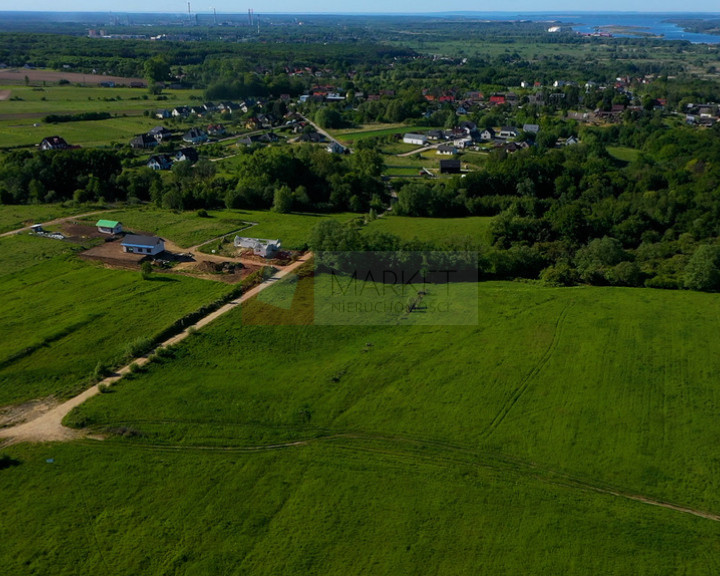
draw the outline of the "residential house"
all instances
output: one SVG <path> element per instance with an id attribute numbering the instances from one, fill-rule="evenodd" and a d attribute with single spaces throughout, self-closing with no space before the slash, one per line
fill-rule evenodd
<path id="1" fill-rule="evenodd" d="M 174 161 L 177 162 L 187 161 L 191 163 L 197 162 L 199 158 L 199 155 L 196 149 L 191 147 L 186 147 L 177 151 L 174 155 Z"/>
<path id="2" fill-rule="evenodd" d="M 172 114 L 170 110 L 166 109 L 161 109 L 156 111 L 155 116 L 156 118 L 161 119 L 167 119 L 172 117 Z"/>
<path id="3" fill-rule="evenodd" d="M 194 127 L 187 132 L 183 135 L 182 140 L 187 143 L 196 144 L 200 144 L 207 141 L 208 137 L 206 133 L 198 128 Z"/>
<path id="4" fill-rule="evenodd" d="M 535 134 L 539 134 L 538 133 L 540 129 L 539 125 L 535 124 L 524 124 L 522 130 L 526 133 Z"/>
<path id="5" fill-rule="evenodd" d="M 444 133 L 440 130 L 429 130 L 427 133 L 427 138 L 434 141 L 445 140 L 445 138 Z"/>
<path id="6" fill-rule="evenodd" d="M 126 235 L 121 244 L 124 252 L 129 253 L 153 255 L 157 255 L 165 250 L 164 241 L 162 238 L 150 236 L 136 235 L 129 234 L 131 235 Z"/>
<path id="7" fill-rule="evenodd" d="M 190 115 L 190 109 L 186 106 L 178 106 L 180 107 L 175 107 L 171 112 L 172 116 L 177 118 L 178 117 L 184 118 Z"/>
<path id="8" fill-rule="evenodd" d="M 324 142 L 326 140 L 324 136 L 317 132 L 306 132 L 308 133 L 303 133 L 299 136 L 298 140 L 301 142 L 318 143 Z"/>
<path id="9" fill-rule="evenodd" d="M 159 143 L 169 140 L 172 136 L 172 132 L 166 128 L 162 126 L 156 126 L 147 133 L 147 134 L 155 139 Z"/>
<path id="10" fill-rule="evenodd" d="M 71 147 L 62 137 L 58 136 L 51 136 L 43 139 L 40 145 L 40 150 L 58 150 L 67 149 Z"/>
<path id="11" fill-rule="evenodd" d="M 134 137 L 130 142 L 131 148 L 136 149 L 144 149 L 149 148 L 156 147 L 159 143 L 154 137 L 148 134 L 145 134 Z"/>
<path id="12" fill-rule="evenodd" d="M 113 235 L 122 232 L 122 224 L 118 221 L 116 221 L 101 219 L 97 221 L 96 225 L 100 233 Z"/>
<path id="13" fill-rule="evenodd" d="M 154 170 L 167 170 L 171 169 L 172 165 L 172 160 L 170 156 L 166 154 L 161 154 L 157 155 L 154 155 L 149 158 L 146 165 L 150 168 Z"/>
<path id="14" fill-rule="evenodd" d="M 472 137 L 468 136 L 463 136 L 465 137 L 459 138 L 454 140 L 454 146 L 460 149 L 465 149 L 470 147 L 473 145 L 473 141 Z"/>
<path id="15" fill-rule="evenodd" d="M 345 148 L 337 142 L 332 142 L 326 147 L 326 151 L 330 153 L 337 154 L 341 154 L 345 153 Z"/>
<path id="16" fill-rule="evenodd" d="M 225 134 L 226 130 L 223 124 L 211 124 L 207 126 L 207 131 L 210 136 L 221 136 Z"/>
<path id="17" fill-rule="evenodd" d="M 264 143 L 276 143 L 281 139 L 275 133 L 271 131 L 257 136 L 257 141 Z"/>
<path id="18" fill-rule="evenodd" d="M 457 154 L 458 150 L 454 145 L 447 144 L 443 144 L 437 147 L 436 152 L 439 155 L 449 155 L 451 156 Z"/>
<path id="19" fill-rule="evenodd" d="M 491 128 L 487 128 L 480 132 L 480 140 L 485 142 L 489 142 L 495 139 L 496 135 L 495 131 Z"/>
<path id="20" fill-rule="evenodd" d="M 467 135 L 471 135 L 477 132 L 477 126 L 474 122 L 465 120 L 460 122 L 459 126 Z"/>

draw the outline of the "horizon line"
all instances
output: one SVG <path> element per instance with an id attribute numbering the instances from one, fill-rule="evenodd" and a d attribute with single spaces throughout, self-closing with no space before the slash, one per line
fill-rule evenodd
<path id="1" fill-rule="evenodd" d="M 655 11 L 633 10 L 566 10 L 528 11 L 503 11 L 499 10 L 479 11 L 464 11 L 412 12 L 380 12 L 376 11 L 362 12 L 332 12 L 326 11 L 314 12 L 302 11 L 298 12 L 290 11 L 279 11 L 255 12 L 256 15 L 283 15 L 296 16 L 300 15 L 351 16 L 445 16 L 478 15 L 492 15 L 501 14 L 521 16 L 525 15 L 598 14 L 616 14 L 620 15 L 629 14 L 663 15 L 670 14 L 707 15 L 720 16 L 720 11 L 714 12 L 706 11 L 669 10 Z M 0 10 L 0 14 L 7 13 L 69 14 L 139 14 L 188 15 L 182 11 L 128 11 L 106 10 L 68 10 L 64 11 L 31 9 L 21 9 L 19 10 Z M 230 12 L 222 11 L 217 14 L 234 15 L 245 15 L 246 11 L 236 12 Z M 195 11 L 196 14 L 208 13 L 213 15 L 213 11 Z"/>

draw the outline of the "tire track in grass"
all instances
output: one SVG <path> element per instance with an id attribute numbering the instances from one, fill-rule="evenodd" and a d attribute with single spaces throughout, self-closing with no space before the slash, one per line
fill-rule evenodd
<path id="1" fill-rule="evenodd" d="M 565 320 L 572 303 L 564 307 L 557 319 L 554 328 L 553 339 L 537 363 L 525 376 L 508 401 L 502 407 L 490 423 L 481 436 L 485 439 L 489 438 L 500 425 L 514 406 L 524 394 L 532 381 L 542 370 L 553 355 L 561 336 Z"/>
<path id="2" fill-rule="evenodd" d="M 103 449 L 136 450 L 163 453 L 214 453 L 257 454 L 287 449 L 308 447 L 315 444 L 329 444 L 332 448 L 349 453 L 368 454 L 390 459 L 398 466 L 415 466 L 420 462 L 425 464 L 443 468 L 450 466 L 467 466 L 514 474 L 522 477 L 529 478 L 557 487 L 596 493 L 623 499 L 713 521 L 720 522 L 720 514 L 673 502 L 609 484 L 599 480 L 587 479 L 560 471 L 507 454 L 491 450 L 481 450 L 440 441 L 409 436 L 376 434 L 360 432 L 343 432 L 282 443 L 248 446 L 226 446 L 171 444 L 152 444 L 136 443 L 110 444 L 84 439 L 76 443 Z"/>

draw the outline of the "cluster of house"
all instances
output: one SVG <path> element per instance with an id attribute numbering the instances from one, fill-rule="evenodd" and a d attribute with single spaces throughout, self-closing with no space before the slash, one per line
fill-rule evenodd
<path id="1" fill-rule="evenodd" d="M 157 126 L 145 134 L 137 136 L 131 140 L 130 146 L 135 149 L 144 149 L 153 148 L 164 142 L 171 140 L 173 136 L 172 132 L 163 126 Z M 221 124 L 209 124 L 206 130 L 200 128 L 194 127 L 183 134 L 181 138 L 184 143 L 197 145 L 206 142 L 212 137 L 223 136 L 226 132 L 225 127 Z"/>
<path id="2" fill-rule="evenodd" d="M 720 106 L 716 103 L 705 103 L 703 104 L 688 104 L 686 107 L 685 113 L 686 123 L 693 125 L 697 125 L 710 127 L 720 120 Z"/>
<path id="3" fill-rule="evenodd" d="M 211 102 L 207 102 L 203 104 L 192 106 L 180 106 L 170 109 L 160 109 L 155 112 L 155 117 L 159 119 L 178 118 L 186 118 L 192 116 L 202 117 L 211 114 L 219 113 L 220 114 L 231 114 L 237 111 L 243 113 L 247 113 L 250 105 L 246 102 L 237 103 L 233 102 L 221 102 L 217 104 Z"/>
<path id="4" fill-rule="evenodd" d="M 492 128 L 479 129 L 475 123 L 468 121 L 462 121 L 458 127 L 448 130 L 430 130 L 424 133 L 408 133 L 403 136 L 403 143 L 421 146 L 428 146 L 435 142 L 447 142 L 436 147 L 437 153 L 441 155 L 452 155 L 461 150 L 474 146 L 478 143 L 491 143 L 502 144 L 510 140 L 514 140 L 524 133 L 534 135 L 538 134 L 540 127 L 536 124 L 524 124 L 521 129 L 514 126 L 506 126 L 496 130 Z"/>
<path id="5" fill-rule="evenodd" d="M 299 103 L 314 102 L 318 103 L 327 102 L 340 102 L 346 99 L 341 90 L 329 85 L 315 85 L 307 93 L 300 96 L 299 99 Z"/>

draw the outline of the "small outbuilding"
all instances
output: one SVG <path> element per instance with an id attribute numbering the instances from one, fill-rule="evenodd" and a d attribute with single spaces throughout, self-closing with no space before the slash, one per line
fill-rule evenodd
<path id="1" fill-rule="evenodd" d="M 440 160 L 440 174 L 457 174 L 461 173 L 461 160 Z"/>
<path id="2" fill-rule="evenodd" d="M 100 233 L 113 235 L 122 232 L 122 224 L 118 221 L 116 221 L 101 219 L 97 221 L 96 225 Z"/>
<path id="3" fill-rule="evenodd" d="M 423 146 L 427 144 L 427 138 L 424 134 L 408 133 L 404 135 L 403 140 L 404 143 L 414 145 Z"/>
<path id="4" fill-rule="evenodd" d="M 124 252 L 129 253 L 153 255 L 157 255 L 165 250 L 164 241 L 162 238 L 152 236 L 134 235 L 126 235 L 121 244 Z"/>

